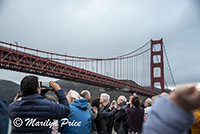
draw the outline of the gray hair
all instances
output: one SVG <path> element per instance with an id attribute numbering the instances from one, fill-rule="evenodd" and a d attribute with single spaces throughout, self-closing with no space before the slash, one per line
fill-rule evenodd
<path id="1" fill-rule="evenodd" d="M 106 93 L 102 93 L 100 97 L 104 99 L 105 101 L 109 103 L 110 101 L 110 95 L 109 95 Z"/>
<path id="2" fill-rule="evenodd" d="M 127 98 L 124 96 L 122 95 L 117 98 L 120 99 L 124 102 L 127 102 Z"/>
<path id="3" fill-rule="evenodd" d="M 76 100 L 80 100 L 81 98 L 79 94 L 79 93 L 74 90 L 70 90 L 67 94 L 68 97 L 70 98 L 74 98 Z"/>
<path id="4" fill-rule="evenodd" d="M 151 107 L 152 104 L 152 99 L 149 98 L 145 100 Z"/>

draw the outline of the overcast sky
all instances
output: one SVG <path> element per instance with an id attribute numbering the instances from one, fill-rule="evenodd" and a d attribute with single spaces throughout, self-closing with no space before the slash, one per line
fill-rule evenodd
<path id="1" fill-rule="evenodd" d="M 21 45 L 33 48 L 61 53 L 65 53 L 72 55 L 90 57 L 96 57 L 100 58 L 111 57 L 127 53 L 139 47 L 144 43 L 151 39 L 158 39 L 163 38 L 165 46 L 167 50 L 173 73 L 177 84 L 200 82 L 200 64 L 199 60 L 200 44 L 200 4 L 199 0 L 114 0 L 13 0 L 0 0 L 0 40 L 13 43 L 17 41 Z M 25 74 L 13 72 L 5 70 L 0 70 L 0 79 L 5 79 L 19 82 Z M 45 77 L 41 77 L 41 79 L 46 79 Z M 172 81 L 168 83 L 171 85 Z"/>

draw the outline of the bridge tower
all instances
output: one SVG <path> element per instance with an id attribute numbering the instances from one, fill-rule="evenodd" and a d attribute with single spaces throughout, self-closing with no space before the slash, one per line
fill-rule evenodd
<path id="1" fill-rule="evenodd" d="M 151 40 L 151 90 L 154 90 L 155 84 L 159 84 L 159 85 L 161 88 L 162 92 L 164 92 L 164 70 L 163 53 L 163 39 L 159 40 Z"/>

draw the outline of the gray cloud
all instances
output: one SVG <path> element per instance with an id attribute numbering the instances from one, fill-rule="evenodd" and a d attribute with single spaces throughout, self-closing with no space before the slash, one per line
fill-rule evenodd
<path id="1" fill-rule="evenodd" d="M 17 41 L 21 45 L 44 50 L 57 52 L 58 53 L 66 53 L 72 55 L 92 57 L 111 57 L 129 52 L 139 47 L 139 46 L 152 38 L 157 39 L 163 38 L 174 74 L 177 84 L 195 82 L 199 81 L 200 64 L 198 61 L 198 55 L 200 48 L 200 40 L 199 35 L 200 33 L 199 4 L 195 3 L 200 1 L 196 0 L 192 1 L 184 0 L 170 0 L 166 1 L 152 0 L 150 1 L 146 0 L 142 1 L 132 0 L 128 0 L 124 1 L 120 0 L 113 1 L 103 0 L 87 0 L 83 1 L 79 0 L 62 0 L 58 1 L 50 0 L 21 0 L 15 1 L 7 0 L 5 1 L 1 0 L 0 3 L 1 8 L 0 19 L 0 40 L 11 42 Z M 23 76 L 20 74 L 1 70 L 0 74 L 7 74 L 6 79 L 20 79 L 13 76 Z M 168 73 L 165 73 L 170 84 L 172 84 Z M 1 75 L 2 80 L 5 75 Z"/>

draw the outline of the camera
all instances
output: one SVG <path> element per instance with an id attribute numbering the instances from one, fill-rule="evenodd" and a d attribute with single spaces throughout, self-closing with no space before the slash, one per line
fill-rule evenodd
<path id="1" fill-rule="evenodd" d="M 48 91 L 53 91 L 53 87 L 51 86 L 49 82 L 44 82 L 40 81 L 41 94 L 40 92 L 41 96 L 43 96 L 43 98 Z"/>
<path id="2" fill-rule="evenodd" d="M 138 95 L 135 93 L 133 93 L 134 98 L 136 96 Z"/>

